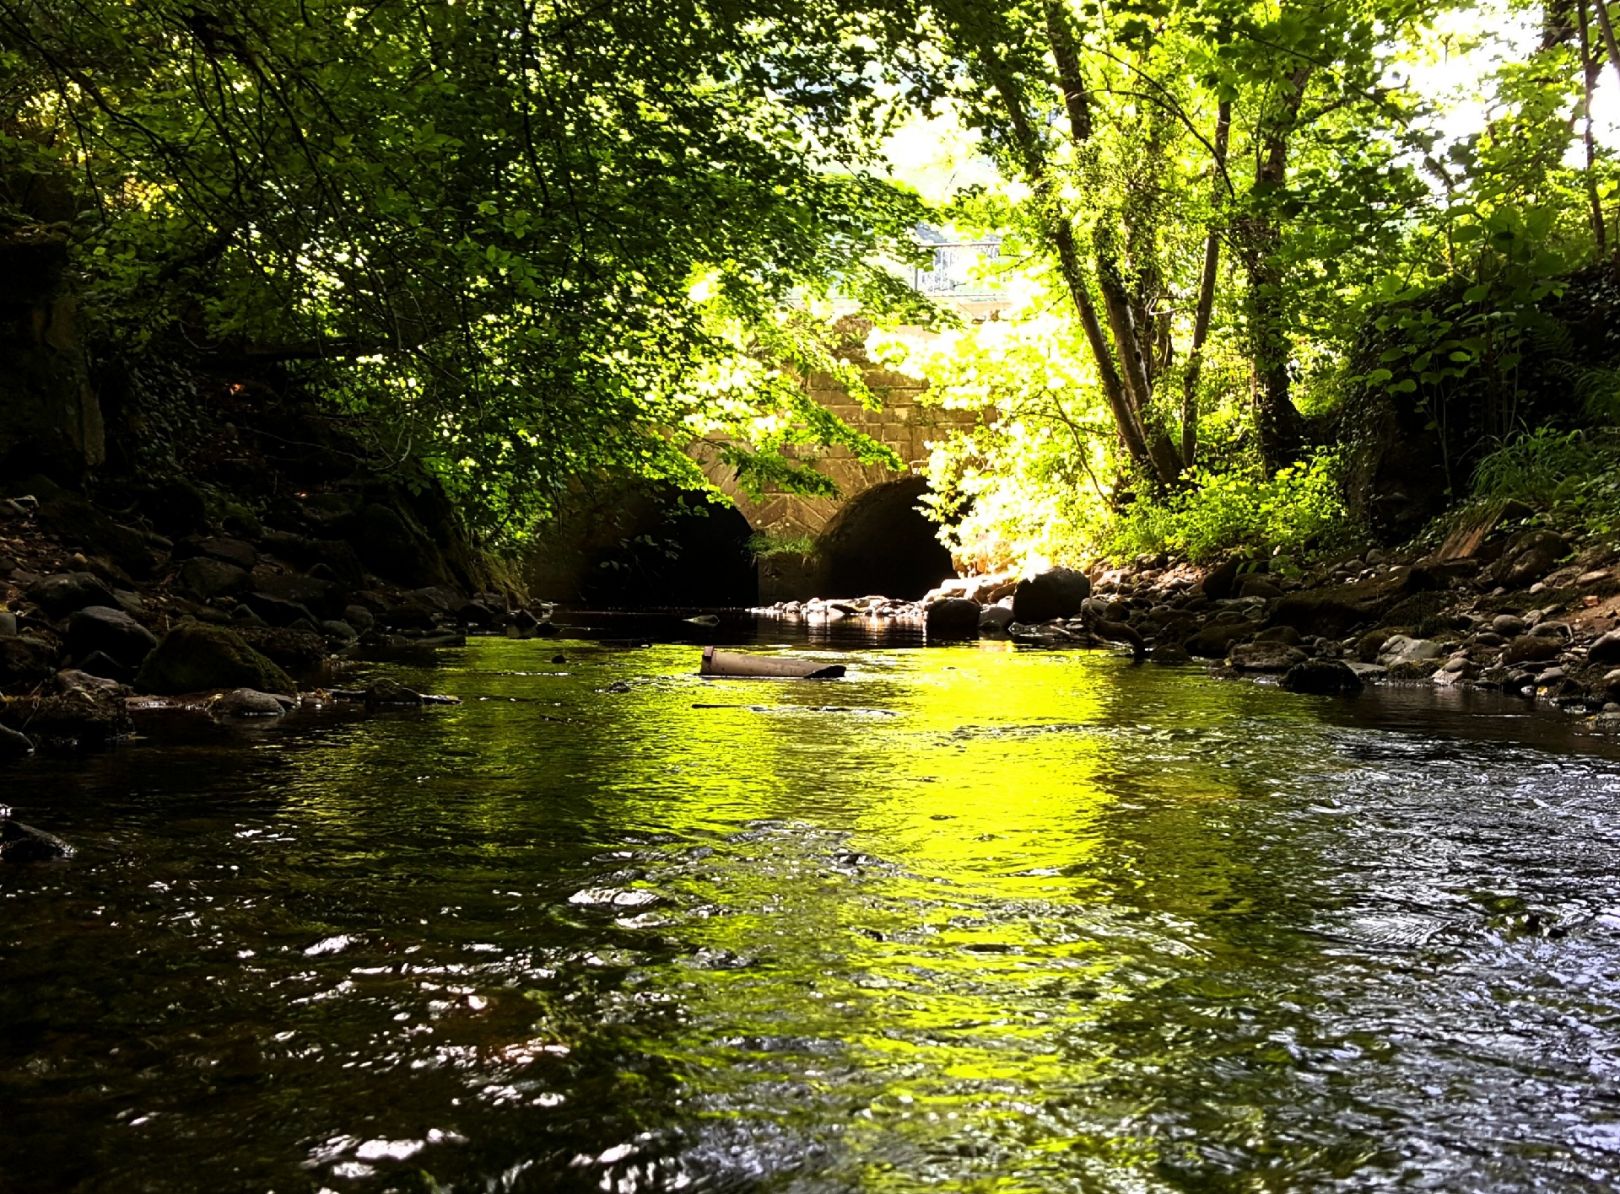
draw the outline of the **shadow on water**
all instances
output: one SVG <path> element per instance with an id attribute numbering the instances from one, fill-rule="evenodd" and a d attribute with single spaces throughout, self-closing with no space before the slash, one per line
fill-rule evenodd
<path id="1" fill-rule="evenodd" d="M 1467 706 L 1394 690 L 1356 701 L 1317 700 L 1094 654 L 1028 652 L 989 645 L 928 649 L 799 639 L 795 654 L 839 653 L 849 677 L 826 683 L 700 680 L 691 644 L 624 650 L 578 640 L 482 640 L 400 680 L 464 696 L 462 707 L 366 718 L 342 708 L 177 746 L 138 745 L 77 766 L 44 759 L 17 769 L 8 799 L 81 845 L 73 863 L 1 872 L 0 1100 L 9 1130 L 0 1187 L 24 1190 L 418 1189 L 571 1190 L 1607 1190 L 1620 1178 L 1620 986 L 1611 961 L 1620 938 L 1620 767 L 1609 744 L 1513 704 Z"/>

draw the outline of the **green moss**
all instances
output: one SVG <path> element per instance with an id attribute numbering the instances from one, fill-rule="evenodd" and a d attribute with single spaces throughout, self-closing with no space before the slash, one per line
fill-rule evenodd
<path id="1" fill-rule="evenodd" d="M 144 663 L 134 683 L 138 691 L 159 694 L 175 694 L 244 687 L 272 693 L 295 693 L 296 685 L 281 668 L 247 644 L 237 633 L 227 629 L 187 620 L 169 631 Z"/>

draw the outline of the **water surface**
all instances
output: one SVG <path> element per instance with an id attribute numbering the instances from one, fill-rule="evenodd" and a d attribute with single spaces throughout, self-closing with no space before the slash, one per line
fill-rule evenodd
<path id="1" fill-rule="evenodd" d="M 0 1103 L 6 1128 L 0 1190 L 577 1190 L 904 1191 L 1610 1190 L 1620 1183 L 1620 766 L 1613 746 L 1529 705 L 1408 690 L 1352 700 L 1309 698 L 1092 653 L 870 647 L 842 654 L 849 678 L 823 683 L 699 680 L 694 646 L 620 650 L 582 642 L 478 640 L 429 669 L 378 669 L 466 704 L 369 718 L 346 708 L 4 773 L 5 800 L 81 848 L 72 862 L 0 871 Z"/>

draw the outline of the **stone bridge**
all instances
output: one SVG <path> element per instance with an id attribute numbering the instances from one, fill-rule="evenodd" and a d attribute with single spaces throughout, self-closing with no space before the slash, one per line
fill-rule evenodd
<path id="1" fill-rule="evenodd" d="M 844 421 L 894 450 L 905 467 L 902 472 L 861 462 L 845 447 L 804 449 L 800 457 L 838 485 L 836 498 L 818 498 L 784 492 L 767 492 L 756 498 L 740 490 L 730 467 L 712 453 L 696 453 L 709 480 L 732 500 L 753 531 L 780 542 L 809 541 L 816 545 L 811 552 L 781 551 L 763 555 L 760 562 L 760 598 L 766 601 L 815 593 L 917 595 L 952 572 L 949 555 L 934 536 L 937 528 L 916 509 L 926 489 L 925 473 L 931 441 L 943 439 L 950 430 L 972 428 L 980 422 L 980 413 L 920 404 L 926 382 L 873 366 L 863 371 L 867 384 L 883 402 L 878 411 L 861 406 L 831 375 L 815 374 L 807 381 L 810 397 Z"/>

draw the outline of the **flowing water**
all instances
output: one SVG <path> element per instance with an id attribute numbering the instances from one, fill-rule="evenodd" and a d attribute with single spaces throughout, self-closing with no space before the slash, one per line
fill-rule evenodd
<path id="1" fill-rule="evenodd" d="M 1620 1169 L 1620 751 L 1529 705 L 1401 692 L 1322 700 L 1091 653 L 871 646 L 840 653 L 850 675 L 832 682 L 700 680 L 693 645 L 621 650 L 582 642 L 481 640 L 425 669 L 377 669 L 466 703 L 370 718 L 346 708 L 0 772 L 5 801 L 80 847 L 72 861 L 0 870 L 0 1189 L 11 1191 L 505 1190 L 974 1191 L 1614 1190 Z"/>

